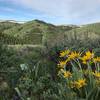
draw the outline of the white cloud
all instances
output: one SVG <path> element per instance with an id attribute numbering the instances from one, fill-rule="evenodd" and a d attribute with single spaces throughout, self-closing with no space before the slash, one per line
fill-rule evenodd
<path id="1" fill-rule="evenodd" d="M 80 18 L 78 19 L 82 20 L 87 19 L 87 17 L 91 16 L 91 14 L 100 13 L 96 11 L 98 10 L 96 9 L 100 9 L 100 0 L 8 0 L 12 3 L 19 5 L 35 10 L 37 10 L 45 14 L 52 16 L 57 16 L 72 20 Z"/>

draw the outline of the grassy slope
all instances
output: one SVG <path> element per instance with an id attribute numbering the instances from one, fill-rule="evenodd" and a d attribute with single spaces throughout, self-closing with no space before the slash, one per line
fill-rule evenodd
<path id="1" fill-rule="evenodd" d="M 100 37 L 100 23 L 97 23 L 85 25 L 81 27 L 73 26 L 75 25 L 69 26 L 71 25 L 67 26 L 57 26 L 47 23 L 44 22 L 39 20 L 32 20 L 34 21 L 30 21 L 23 24 L 19 24 L 8 22 L 0 22 L 1 28 L 0 28 L 2 32 L 4 35 L 5 36 L 0 35 L 2 36 L 2 40 L 7 43 L 8 40 L 9 45 L 12 41 L 14 42 L 10 44 L 29 44 L 33 45 L 42 44 L 42 43 L 49 46 L 54 46 L 56 44 L 60 45 L 59 44 L 61 43 L 68 44 L 69 42 L 76 45 L 77 41 L 79 42 L 80 41 L 84 44 L 86 44 L 88 41 L 92 43 L 93 42 L 95 43 L 93 44 L 94 46 L 96 42 L 99 48 L 100 41 L 99 43 Z M 17 41 L 14 41 L 15 40 Z"/>
<path id="2" fill-rule="evenodd" d="M 57 26 L 47 23 L 44 22 L 39 20 L 32 20 L 34 21 L 30 21 L 23 24 L 17 25 L 13 25 L 13 27 L 7 28 L 6 28 L 1 32 L 4 34 L 9 36 L 6 37 L 11 36 L 17 38 L 19 38 L 18 41 L 20 38 L 21 44 L 23 40 L 23 44 L 41 44 L 43 42 L 44 38 L 49 39 L 47 40 L 51 39 L 50 40 L 53 38 L 54 40 L 54 37 L 57 37 L 59 33 L 63 33 L 64 31 L 69 30 L 73 28 L 71 25 L 71 27 L 69 26 Z M 18 42 L 15 42 L 19 44 L 19 40 Z M 9 23 L 7 22 L 6 22 L 7 24 Z"/>
<path id="3" fill-rule="evenodd" d="M 100 35 L 100 23 L 94 23 L 96 24 L 91 24 L 85 25 L 79 28 L 71 30 L 72 31 L 65 32 L 65 34 L 68 34 L 69 33 L 74 36 L 74 32 L 75 34 L 76 32 L 77 38 L 81 39 L 79 38 L 85 39 L 83 38 L 87 37 L 92 38 L 96 38 L 96 35 L 99 39 Z M 84 37 L 82 38 L 83 35 Z M 86 35 L 87 36 L 85 36 L 85 35 Z M 80 37 L 80 36 L 81 36 L 82 37 Z"/>
<path id="4" fill-rule="evenodd" d="M 86 43 L 90 41 L 92 43 L 96 43 L 94 44 L 99 46 L 97 47 L 100 47 L 100 46 L 99 42 L 100 43 L 100 23 L 93 23 L 95 24 L 91 24 L 85 25 L 79 28 L 71 30 L 72 31 L 65 32 L 65 40 L 69 41 L 75 43 L 73 42 L 79 41 L 83 41 L 81 42 Z M 97 43 L 98 41 L 98 44 L 95 44 Z"/>
<path id="5" fill-rule="evenodd" d="M 14 26 L 16 27 L 20 25 L 21 24 L 9 22 L 0 22 L 0 32 L 5 32 L 3 31 L 11 28 Z"/>

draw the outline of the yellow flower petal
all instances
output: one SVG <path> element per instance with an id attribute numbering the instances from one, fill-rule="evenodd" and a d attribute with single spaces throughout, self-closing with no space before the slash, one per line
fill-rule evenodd
<path id="1" fill-rule="evenodd" d="M 68 55 L 70 52 L 70 50 L 65 50 L 61 52 L 60 53 L 60 57 L 64 57 Z"/>

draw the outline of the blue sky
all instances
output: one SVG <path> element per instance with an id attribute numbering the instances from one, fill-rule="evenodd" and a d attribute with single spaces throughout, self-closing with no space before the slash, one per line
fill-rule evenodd
<path id="1" fill-rule="evenodd" d="M 50 23 L 57 24 L 84 24 L 96 22 L 100 22 L 100 0 L 0 0 L 0 19 L 7 20 L 27 21 L 37 19 L 43 20 Z"/>

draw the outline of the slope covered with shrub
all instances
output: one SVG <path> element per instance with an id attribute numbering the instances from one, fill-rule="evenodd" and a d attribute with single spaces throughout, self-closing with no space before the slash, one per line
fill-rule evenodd
<path id="1" fill-rule="evenodd" d="M 97 83 L 96 84 L 96 80 L 98 81 L 100 77 L 99 72 L 99 67 L 100 58 L 96 56 L 100 56 L 100 37 L 99 30 L 100 32 L 100 27 L 99 23 L 92 24 L 86 25 L 80 27 L 74 26 L 57 26 L 43 22 L 43 21 L 36 20 L 34 21 L 27 22 L 23 24 L 21 24 L 16 26 L 14 25 L 8 28 L 5 28 L 5 30 L 1 32 L 0 37 L 0 41 L 4 45 L 0 45 L 0 70 L 1 68 L 0 77 L 0 99 L 3 100 L 9 100 L 13 99 L 24 100 L 28 99 L 37 100 L 78 100 L 82 99 L 87 100 L 96 100 L 96 98 L 100 98 L 100 95 L 99 86 L 96 87 Z M 84 70 L 80 67 L 85 68 L 90 70 L 84 72 Z M 94 67 L 93 72 L 91 68 L 91 67 Z M 91 49 L 87 52 L 84 52 L 88 50 L 86 49 Z M 99 62 L 94 63 L 94 61 L 99 61 Z M 91 73 L 85 73 L 89 71 Z M 59 52 L 61 51 L 59 50 L 65 50 L 63 51 Z M 92 81 L 90 80 L 94 80 L 94 82 Z M 68 51 L 66 50 L 71 49 Z M 60 53 L 60 58 L 59 56 Z M 94 68 L 96 67 L 97 69 Z M 70 84 L 68 83 L 71 82 Z M 70 87 L 71 84 L 71 89 Z"/>
<path id="2" fill-rule="evenodd" d="M 21 24 L 11 22 L 5 21 L 4 22 L 0 22 L 0 33 L 7 29 L 9 29 L 15 26 L 16 26 L 16 27 L 20 25 Z"/>
<path id="3" fill-rule="evenodd" d="M 92 47 L 96 48 L 100 48 L 100 31 L 99 33 L 100 29 L 100 23 L 93 23 L 95 24 L 90 24 L 79 27 L 81 28 L 73 29 L 70 31 L 65 32 L 65 40 L 64 38 L 65 42 L 66 43 L 72 45 L 78 46 L 79 44 L 79 47 L 85 47 L 92 48 Z"/>
<path id="4" fill-rule="evenodd" d="M 11 23 L 11 25 L 12 27 L 3 28 L 6 26 L 2 25 L 3 29 L 4 28 L 1 32 L 4 34 L 8 35 L 15 38 L 19 38 L 20 42 L 21 41 L 23 41 L 23 45 L 24 44 L 42 44 L 42 41 L 44 44 L 45 40 L 46 40 L 50 38 L 52 39 L 52 37 L 56 37 L 59 33 L 62 33 L 68 30 L 70 30 L 74 28 L 76 28 L 76 26 L 56 26 L 39 20 L 32 20 L 34 21 L 30 21 L 23 24 L 18 24 L 18 25 L 14 23 L 14 24 L 13 26 L 11 22 L 6 22 L 7 25 Z M 18 43 L 17 43 L 15 44 L 20 44 Z M 45 38 L 47 39 L 44 39 Z M 8 41 L 9 43 L 9 40 Z M 22 42 L 20 43 L 21 44 Z"/>

